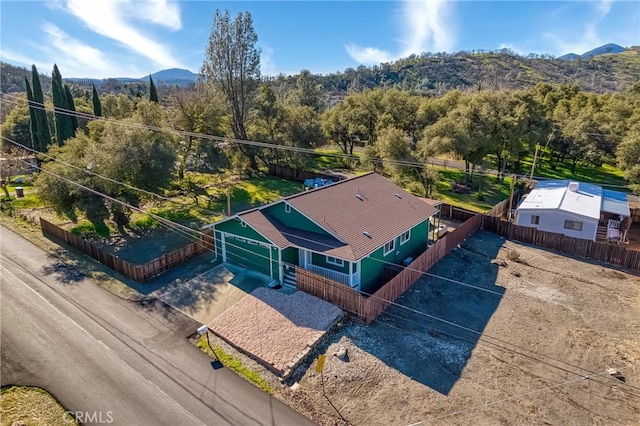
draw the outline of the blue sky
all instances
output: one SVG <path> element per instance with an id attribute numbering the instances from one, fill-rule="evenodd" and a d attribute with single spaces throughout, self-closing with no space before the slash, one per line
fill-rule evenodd
<path id="1" fill-rule="evenodd" d="M 640 45 L 640 0 L 558 1 L 459 1 L 437 0 L 383 1 L 193 1 L 171 2 L 164 0 L 84 0 L 12 1 L 0 0 L 0 56 L 4 61 L 27 66 L 35 63 L 41 72 L 48 73 L 56 62 L 64 77 L 139 77 L 166 68 L 178 67 L 197 72 L 203 60 L 215 8 L 228 9 L 233 13 L 251 11 L 262 52 L 262 74 L 294 74 L 305 68 L 316 73 L 327 73 L 393 60 L 413 53 L 464 50 L 510 48 L 520 53 L 546 53 L 558 56 L 569 52 L 580 53 L 609 42 L 625 46 Z"/>

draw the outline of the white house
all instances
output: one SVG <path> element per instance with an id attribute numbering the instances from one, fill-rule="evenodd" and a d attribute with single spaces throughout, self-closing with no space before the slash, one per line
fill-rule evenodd
<path id="1" fill-rule="evenodd" d="M 598 239 L 609 240 L 621 240 L 620 222 L 630 215 L 626 194 L 619 192 L 604 189 L 597 185 L 566 180 L 550 180 L 540 181 L 519 205 L 516 211 L 516 224 L 520 226 L 533 227 L 543 231 L 565 234 L 572 237 L 586 239 L 594 241 Z"/>

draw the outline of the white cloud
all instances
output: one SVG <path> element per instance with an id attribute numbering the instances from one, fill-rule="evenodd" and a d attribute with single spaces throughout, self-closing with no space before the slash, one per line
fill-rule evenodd
<path id="1" fill-rule="evenodd" d="M 166 0 L 101 0 L 97 1 L 77 0 L 68 0 L 65 10 L 80 19 L 90 30 L 120 43 L 128 49 L 148 59 L 160 67 L 185 67 L 172 54 L 169 48 L 145 35 L 138 29 L 138 25 L 131 21 L 139 20 L 151 22 L 175 30 L 181 28 L 180 14 L 177 4 L 167 4 Z"/>
<path id="2" fill-rule="evenodd" d="M 136 66 L 123 64 L 123 61 L 107 57 L 103 52 L 82 42 L 70 36 L 53 24 L 46 22 L 42 29 L 51 45 L 42 45 L 37 48 L 48 58 L 50 68 L 55 61 L 66 77 L 80 77 L 129 76 L 137 76 L 143 74 Z"/>
<path id="3" fill-rule="evenodd" d="M 394 53 L 374 47 L 363 47 L 353 44 L 349 44 L 345 46 L 348 54 L 356 61 L 363 64 L 372 64 L 390 61 L 413 54 L 418 54 L 429 51 L 433 52 L 450 51 L 455 47 L 455 36 L 451 19 L 451 10 L 452 2 L 448 0 L 404 0 L 398 17 L 402 36 L 399 40 L 402 47 L 399 51 Z"/>
<path id="4" fill-rule="evenodd" d="M 407 56 L 411 54 L 418 54 L 427 51 L 449 51 L 455 46 L 455 37 L 451 30 L 452 24 L 449 19 L 451 10 L 449 0 L 424 0 L 420 1 L 412 0 L 406 0 L 403 5 L 402 12 L 404 33 L 403 44 L 405 44 L 405 48 L 403 52 L 403 56 Z"/>
<path id="5" fill-rule="evenodd" d="M 370 65 L 389 62 L 395 59 L 394 55 L 386 51 L 373 47 L 362 47 L 352 44 L 346 46 L 347 53 L 358 63 Z"/>
<path id="6" fill-rule="evenodd" d="M 262 75 L 269 76 L 274 76 L 278 74 L 274 59 L 273 60 L 274 51 L 271 47 L 267 45 L 263 45 L 261 48 L 260 63 L 260 70 Z"/>
<path id="7" fill-rule="evenodd" d="M 607 15 L 611 9 L 613 1 L 615 0 L 601 0 L 597 5 L 598 11 L 600 15 L 601 18 Z"/>

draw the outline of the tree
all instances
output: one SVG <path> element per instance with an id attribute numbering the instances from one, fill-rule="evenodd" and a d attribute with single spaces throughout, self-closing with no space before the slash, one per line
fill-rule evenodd
<path id="1" fill-rule="evenodd" d="M 56 137 L 59 146 L 63 145 L 65 140 L 74 136 L 77 128 L 77 117 L 73 117 L 69 114 L 69 110 L 75 111 L 74 103 L 68 88 L 62 81 L 62 77 L 56 64 L 54 64 L 52 76 L 52 94 L 54 106 L 55 119 Z"/>
<path id="2" fill-rule="evenodd" d="M 258 39 L 253 27 L 252 15 L 248 12 L 239 13 L 233 22 L 228 10 L 223 13 L 218 8 L 214 15 L 214 21 L 206 51 L 206 55 L 201 71 L 206 81 L 220 86 L 231 108 L 232 114 L 232 131 L 235 139 L 247 140 L 247 133 L 245 124 L 251 101 L 260 77 L 260 50 L 255 46 Z M 251 168 L 257 170 L 256 153 L 251 147 L 239 143 L 238 148 L 249 158 Z"/>
<path id="3" fill-rule="evenodd" d="M 149 77 L 149 101 L 158 103 L 158 97 L 156 88 L 152 78 L 150 74 Z"/>
<path id="4" fill-rule="evenodd" d="M 102 115 L 102 107 L 99 95 L 94 84 L 92 82 L 92 96 L 93 112 L 96 117 L 101 117 Z"/>
<path id="5" fill-rule="evenodd" d="M 34 131 L 33 126 L 34 120 L 32 116 L 32 111 L 27 105 L 27 104 L 21 101 L 9 114 L 0 127 L 2 137 L 6 138 L 28 147 L 32 147 L 32 136 Z M 7 145 L 12 146 L 9 142 Z M 2 146 L 5 146 L 4 141 Z"/>
<path id="6" fill-rule="evenodd" d="M 636 120 L 636 126 L 627 133 L 617 148 L 616 152 L 618 165 L 624 172 L 624 176 L 636 193 L 640 193 L 640 126 Z"/>
<path id="7" fill-rule="evenodd" d="M 322 129 L 328 139 L 336 144 L 341 149 L 343 153 L 352 155 L 354 146 L 358 138 L 358 131 L 351 116 L 351 112 L 344 103 L 340 103 L 335 107 L 327 111 L 323 114 L 321 122 Z"/>
<path id="8" fill-rule="evenodd" d="M 29 108 L 30 138 L 31 144 L 30 142 L 29 146 L 37 150 L 38 150 L 39 139 L 37 122 L 36 115 L 36 107 L 37 107 L 34 103 L 33 94 L 30 83 L 25 75 L 26 92 Z M 2 129 L 2 136 L 5 136 L 5 127 L 3 122 Z"/>
<path id="9" fill-rule="evenodd" d="M 322 86 L 314 81 L 313 76 L 309 70 L 302 70 L 296 80 L 296 88 L 293 92 L 294 101 L 297 105 L 310 107 L 317 113 L 322 112 L 325 107 L 325 101 Z"/>
<path id="10" fill-rule="evenodd" d="M 95 223 L 104 220 L 110 212 L 117 224 L 124 226 L 127 222 L 127 209 L 117 202 L 108 201 L 77 186 L 69 181 L 74 181 L 121 201 L 136 206 L 144 196 L 140 193 L 113 181 L 123 182 L 133 187 L 154 191 L 167 186 L 173 171 L 175 156 L 171 147 L 173 142 L 169 133 L 150 130 L 140 127 L 124 126 L 120 123 L 105 123 L 97 120 L 89 123 L 89 137 L 82 132 L 67 140 L 64 146 L 52 148 L 50 155 L 61 161 L 50 161 L 43 166 L 44 172 L 39 175 L 35 184 L 41 198 L 49 203 L 60 213 L 64 214 L 74 220 L 76 209 L 85 212 L 89 220 Z M 130 123 L 142 124 L 142 117 L 138 115 L 129 120 Z M 87 170 L 114 180 L 110 181 L 90 175 Z M 46 172 L 49 171 L 66 179 L 61 179 Z M 101 131 L 94 131 L 93 127 L 100 127 Z M 155 115 L 147 113 L 147 117 Z"/>
<path id="11" fill-rule="evenodd" d="M 178 171 L 178 178 L 183 181 L 187 168 L 202 168 L 209 171 L 214 171 L 226 165 L 226 158 L 223 151 L 218 147 L 216 142 L 209 139 L 200 138 L 195 134 L 199 133 L 217 136 L 224 136 L 223 125 L 225 117 L 224 104 L 219 93 L 211 86 L 197 84 L 195 88 L 184 90 L 177 90 L 167 99 L 170 104 L 169 115 L 173 128 L 190 133 L 188 135 L 180 136 L 177 143 Z"/>
<path id="12" fill-rule="evenodd" d="M 51 135 L 46 112 L 44 108 L 44 97 L 39 74 L 35 65 L 32 65 L 32 80 L 33 84 L 32 99 L 34 102 L 34 116 L 36 123 L 37 142 L 34 141 L 33 148 L 41 152 L 45 152 L 51 142 Z"/>
<path id="13" fill-rule="evenodd" d="M 64 84 L 65 95 L 65 99 L 67 103 L 67 108 L 72 114 L 70 116 L 73 128 L 74 136 L 78 126 L 78 118 L 75 114 L 76 110 L 74 100 L 68 85 Z"/>

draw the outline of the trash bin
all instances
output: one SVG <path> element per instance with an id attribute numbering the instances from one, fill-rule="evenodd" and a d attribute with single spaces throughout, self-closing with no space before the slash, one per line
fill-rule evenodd
<path id="1" fill-rule="evenodd" d="M 24 196 L 24 192 L 23 187 L 15 187 L 15 190 L 16 198 L 23 198 Z"/>

